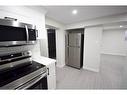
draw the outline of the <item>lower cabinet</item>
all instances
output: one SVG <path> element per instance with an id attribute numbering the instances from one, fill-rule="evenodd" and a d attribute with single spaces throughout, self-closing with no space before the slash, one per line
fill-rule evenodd
<path id="1" fill-rule="evenodd" d="M 46 78 L 48 78 L 48 89 L 56 89 L 56 76 L 54 75 L 55 76 L 50 76 L 50 75 Z"/>
<path id="2" fill-rule="evenodd" d="M 47 81 L 48 85 L 48 89 L 56 89 L 56 68 L 55 70 L 56 66 L 55 68 L 55 63 L 56 62 L 52 63 L 48 65 L 47 64 L 48 72 Z"/>

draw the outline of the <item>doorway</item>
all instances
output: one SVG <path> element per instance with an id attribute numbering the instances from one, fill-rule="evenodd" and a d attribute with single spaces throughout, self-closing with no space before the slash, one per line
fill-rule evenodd
<path id="1" fill-rule="evenodd" d="M 48 52 L 49 58 L 56 59 L 56 35 L 55 31 L 57 30 L 53 29 L 47 29 L 47 34 L 48 38 L 47 36 L 48 40 Z"/>

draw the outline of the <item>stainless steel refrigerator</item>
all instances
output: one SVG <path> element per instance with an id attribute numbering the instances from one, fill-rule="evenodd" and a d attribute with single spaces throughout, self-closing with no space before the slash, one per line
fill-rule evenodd
<path id="1" fill-rule="evenodd" d="M 65 59 L 66 65 L 77 68 L 78 69 L 80 69 L 83 65 L 83 50 L 84 36 L 84 32 L 83 34 L 84 30 L 83 28 L 83 30 L 79 29 L 77 30 L 72 30 L 67 32 L 65 38 Z"/>

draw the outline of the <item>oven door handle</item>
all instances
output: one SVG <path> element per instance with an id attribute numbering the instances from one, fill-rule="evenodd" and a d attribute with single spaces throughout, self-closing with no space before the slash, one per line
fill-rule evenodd
<path id="1" fill-rule="evenodd" d="M 26 41 L 28 44 L 29 38 L 29 34 L 27 25 L 25 25 L 26 35 Z"/>
<path id="2" fill-rule="evenodd" d="M 27 89 L 36 83 L 43 78 L 47 76 L 47 73 L 45 73 L 38 75 L 38 76 L 31 80 L 30 80 L 24 84 L 14 89 L 18 90 L 23 89 L 21 90 Z"/>

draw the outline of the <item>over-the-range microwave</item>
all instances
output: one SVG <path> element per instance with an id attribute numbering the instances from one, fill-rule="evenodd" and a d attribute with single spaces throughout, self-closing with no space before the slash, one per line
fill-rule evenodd
<path id="1" fill-rule="evenodd" d="M 13 20 L 4 19 L 0 19 L 0 47 L 3 46 L 10 46 L 21 45 L 34 44 L 36 43 L 36 39 L 37 33 L 36 26 L 31 24 L 28 24 L 20 22 Z"/>

